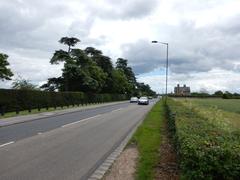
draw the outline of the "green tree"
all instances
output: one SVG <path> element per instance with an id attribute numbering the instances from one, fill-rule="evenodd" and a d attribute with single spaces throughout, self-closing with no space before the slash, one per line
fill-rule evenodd
<path id="1" fill-rule="evenodd" d="M 128 80 L 131 84 L 136 84 L 136 78 L 134 73 L 131 67 L 128 66 L 128 62 L 127 62 L 128 60 L 127 59 L 119 58 L 118 57 L 116 64 L 116 68 L 123 71 L 126 76 Z"/>
<path id="2" fill-rule="evenodd" d="M 36 87 L 38 86 L 31 83 L 30 82 L 29 80 L 24 79 L 20 77 L 19 78 L 15 79 L 12 84 L 12 88 L 14 89 L 23 90 L 40 90 Z"/>
<path id="3" fill-rule="evenodd" d="M 127 78 L 123 72 L 122 70 L 114 69 L 112 72 L 112 81 L 110 86 L 111 92 L 112 93 L 125 94 L 129 94 L 131 89 L 131 85 L 129 83 Z"/>
<path id="4" fill-rule="evenodd" d="M 77 91 L 90 92 L 100 92 L 104 86 L 107 75 L 91 58 L 87 56 L 87 55 L 83 50 L 79 49 L 73 49 L 71 53 L 71 56 L 72 60 L 67 63 L 65 68 L 63 72 L 63 77 L 65 77 L 67 73 L 70 78 L 70 89 L 74 91 L 79 90 Z"/>
<path id="5" fill-rule="evenodd" d="M 102 51 L 98 50 L 93 47 L 86 47 L 88 48 L 84 48 L 86 49 L 84 50 L 86 54 L 90 56 L 90 57 L 102 55 Z"/>
<path id="6" fill-rule="evenodd" d="M 131 67 L 128 66 L 128 61 L 127 59 L 119 58 L 118 57 L 116 64 L 116 69 L 121 70 L 122 70 L 126 77 L 131 87 L 130 88 L 130 92 L 128 93 L 132 94 L 134 93 L 136 86 L 136 78 L 134 73 Z"/>
<path id="7" fill-rule="evenodd" d="M 63 91 L 64 89 L 64 81 L 62 77 L 57 77 L 59 78 L 49 78 L 47 83 L 43 84 L 40 88 L 46 91 L 58 91 L 56 90 Z"/>
<path id="8" fill-rule="evenodd" d="M 60 62 L 64 62 L 64 66 L 62 76 L 60 81 L 59 77 L 58 79 L 52 79 L 54 78 L 49 79 L 48 83 L 44 84 L 42 87 L 46 90 L 56 90 L 57 87 L 60 90 L 64 89 L 70 91 L 96 92 L 100 92 L 102 89 L 105 83 L 107 75 L 103 70 L 101 67 L 99 67 L 95 61 L 93 61 L 92 57 L 89 57 L 87 53 L 84 51 L 80 49 L 72 49 L 69 53 L 65 51 L 62 50 L 56 51 L 50 61 L 51 64 L 57 64 Z"/>
<path id="9" fill-rule="evenodd" d="M 148 96 L 156 96 L 156 92 L 155 92 L 152 90 L 151 89 L 149 85 L 147 84 L 141 83 L 137 83 L 137 91 L 139 96 L 145 96 L 143 95 Z"/>
<path id="10" fill-rule="evenodd" d="M 74 37 L 68 38 L 70 37 L 62 37 L 59 41 L 59 42 L 68 46 L 68 52 L 64 51 L 65 50 L 61 50 L 55 51 L 55 52 L 53 56 L 50 61 L 51 64 L 58 64 L 60 62 L 64 62 L 64 66 L 65 70 L 68 62 L 69 64 L 72 60 L 71 53 L 71 47 L 75 46 L 80 40 Z M 69 89 L 69 80 L 68 73 L 65 73 L 65 79 L 64 77 L 65 84 L 64 82 L 65 91 L 68 91 Z"/>
<path id="11" fill-rule="evenodd" d="M 70 53 L 71 49 L 71 47 L 73 47 L 79 42 L 81 41 L 77 38 L 73 37 L 63 37 L 58 41 L 62 44 L 64 44 L 68 46 L 68 53 Z"/>
<path id="12" fill-rule="evenodd" d="M 10 65 L 8 61 L 7 62 L 8 55 L 0 53 L 0 80 L 11 80 L 11 78 L 13 75 L 12 70 L 11 72 L 10 68 L 6 67 Z"/>
<path id="13" fill-rule="evenodd" d="M 117 59 L 116 68 L 114 68 L 110 57 L 103 55 L 102 51 L 94 48 L 95 47 L 88 47 L 83 50 L 76 48 L 70 48 L 76 45 L 76 43 L 80 41 L 76 38 L 70 38 L 64 37 L 58 42 L 68 45 L 68 51 L 61 50 L 55 51 L 50 61 L 51 64 L 58 64 L 63 61 L 64 65 L 61 77 L 55 78 L 50 78 L 47 83 L 41 86 L 44 90 L 53 91 L 59 90 L 60 91 L 66 90 L 73 91 L 80 91 L 90 93 L 107 93 L 132 94 L 138 92 L 136 79 L 131 67 L 128 67 L 127 60 L 121 58 Z M 150 91 L 148 89 L 148 94 Z M 150 88 L 149 86 L 146 87 Z"/>
<path id="14" fill-rule="evenodd" d="M 217 96 L 222 96 L 224 94 L 220 89 L 219 91 L 217 91 L 213 94 Z"/>
<path id="15" fill-rule="evenodd" d="M 222 97 L 224 99 L 228 99 L 233 98 L 233 96 L 229 91 L 225 91 Z"/>
<path id="16" fill-rule="evenodd" d="M 102 51 L 99 50 L 94 48 L 95 47 L 87 47 L 84 51 L 103 71 L 107 75 L 106 80 L 101 92 L 104 93 L 109 93 L 113 91 L 111 89 L 112 85 L 111 85 L 113 82 L 113 77 L 112 75 L 113 67 L 112 63 L 111 58 L 102 54 Z"/>
<path id="17" fill-rule="evenodd" d="M 96 49 L 92 47 L 88 47 L 84 50 L 85 52 L 92 60 L 96 62 L 97 65 L 103 69 L 103 71 L 107 73 L 108 74 L 110 74 L 112 72 L 113 68 L 112 61 L 111 63 L 111 58 L 102 54 L 102 51 Z"/>

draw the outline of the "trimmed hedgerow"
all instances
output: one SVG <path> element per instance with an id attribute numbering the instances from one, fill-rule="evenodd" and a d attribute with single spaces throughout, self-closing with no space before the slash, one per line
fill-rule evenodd
<path id="1" fill-rule="evenodd" d="M 179 162 L 181 170 L 181 179 L 238 179 L 240 176 L 240 133 L 239 129 L 228 126 L 228 124 L 224 122 L 224 117 L 217 115 L 214 109 L 204 111 L 203 109 L 199 109 L 195 106 L 170 99 L 167 106 L 169 123 L 175 142 L 179 157 Z M 210 116 L 209 111 L 213 111 Z"/>
<path id="2" fill-rule="evenodd" d="M 124 100 L 127 98 L 125 95 L 115 94 L 87 94 L 80 92 L 53 92 L 24 90 L 1 89 L 0 90 L 0 111 L 3 112 L 9 112 L 26 110 L 39 108 L 58 107 L 62 106 L 75 105 L 93 103 L 98 103 L 114 101 Z"/>

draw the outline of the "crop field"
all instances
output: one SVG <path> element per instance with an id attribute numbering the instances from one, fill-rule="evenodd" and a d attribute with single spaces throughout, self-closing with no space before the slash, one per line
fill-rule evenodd
<path id="1" fill-rule="evenodd" d="M 188 101 L 190 101 L 199 105 L 199 106 L 208 108 L 211 107 L 215 107 L 222 110 L 231 112 L 238 113 L 240 114 L 240 99 L 223 99 L 219 98 L 205 99 L 195 98 L 197 99 L 188 99 Z"/>
<path id="2" fill-rule="evenodd" d="M 206 99 L 187 99 L 177 98 L 175 99 L 169 99 L 168 104 L 169 125 L 173 135 L 175 144 L 179 155 L 179 161 L 181 172 L 182 179 L 238 179 L 240 176 L 240 100 Z"/>

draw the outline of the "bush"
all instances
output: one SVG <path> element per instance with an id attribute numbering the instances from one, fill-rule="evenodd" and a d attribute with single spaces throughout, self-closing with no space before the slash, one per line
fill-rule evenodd
<path id="1" fill-rule="evenodd" d="M 209 120 L 209 117 L 205 117 L 197 111 L 200 111 L 194 107 L 188 107 L 179 102 L 171 100 L 168 103 L 168 112 L 169 122 L 171 126 L 173 135 L 175 139 L 175 143 L 178 153 L 180 161 L 180 166 L 182 174 L 182 179 L 238 179 L 240 176 L 240 133 L 238 129 L 229 129 L 216 123 L 213 121 Z"/>
<path id="2" fill-rule="evenodd" d="M 22 90 L 4 89 L 0 89 L 0 111 L 3 112 L 9 112 L 25 110 L 32 109 L 40 108 L 55 107 L 84 104 L 91 103 L 95 103 L 115 101 L 124 100 L 127 98 L 125 95 L 113 94 L 87 94 L 80 92 L 51 92 L 31 90 Z"/>

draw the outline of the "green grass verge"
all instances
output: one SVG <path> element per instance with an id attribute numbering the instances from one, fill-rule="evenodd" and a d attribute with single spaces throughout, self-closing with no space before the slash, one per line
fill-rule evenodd
<path id="1" fill-rule="evenodd" d="M 132 138 L 130 142 L 136 144 L 139 152 L 139 160 L 137 166 L 136 175 L 136 179 L 140 180 L 144 180 L 153 179 L 154 175 L 154 169 L 156 166 L 159 160 L 159 149 L 161 141 L 161 137 L 160 130 L 163 123 L 164 115 L 165 115 L 164 108 L 162 101 L 158 101 L 154 106 L 148 114 L 142 124 L 140 125 L 135 133 Z"/>

